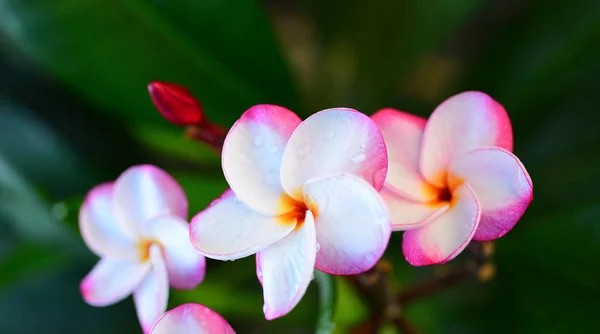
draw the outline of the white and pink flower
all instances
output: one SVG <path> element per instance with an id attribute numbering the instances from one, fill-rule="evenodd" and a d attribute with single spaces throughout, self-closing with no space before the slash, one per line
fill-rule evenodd
<path id="1" fill-rule="evenodd" d="M 418 266 L 448 262 L 459 254 L 471 240 L 485 241 L 499 238 L 513 228 L 525 211 L 533 197 L 532 182 L 525 168 L 516 156 L 511 153 L 513 145 L 512 130 L 509 118 L 504 108 L 486 94 L 478 92 L 465 92 L 449 98 L 434 111 L 428 120 L 392 109 L 382 109 L 371 117 L 379 126 L 386 141 L 389 159 L 389 170 L 386 182 L 381 193 L 391 211 L 393 230 L 405 230 L 403 238 L 403 253 L 409 263 Z"/>
<path id="2" fill-rule="evenodd" d="M 304 294 L 310 282 L 314 268 L 330 274 L 345 275 L 361 273 L 373 267 L 382 255 L 388 243 L 391 230 L 387 209 L 378 192 L 384 184 L 387 168 L 387 155 L 382 135 L 373 121 L 368 117 L 352 109 L 338 108 L 325 110 L 313 115 L 303 122 L 292 112 L 282 107 L 271 105 L 257 105 L 245 112 L 228 133 L 222 152 L 222 163 L 225 176 L 231 188 L 205 210 L 193 218 L 190 231 L 192 243 L 207 257 L 223 260 L 232 260 L 257 253 L 257 274 L 264 291 L 264 311 L 266 319 L 273 319 L 284 315 L 294 308 Z"/>
<path id="3" fill-rule="evenodd" d="M 224 318 L 215 312 L 208 308 L 200 304 L 188 303 L 179 306 L 167 312 L 160 317 L 150 332 L 150 334 L 235 334 L 235 332 Z"/>
<path id="4" fill-rule="evenodd" d="M 184 191 L 172 177 L 159 168 L 149 165 L 142 165 L 129 168 L 114 182 L 98 185 L 89 192 L 80 210 L 79 223 L 81 234 L 88 247 L 102 259 L 83 280 L 80 287 L 84 299 L 89 305 L 104 306 L 118 302 L 133 293 L 137 314 L 144 332 L 148 332 L 152 325 L 166 309 L 169 292 L 169 282 L 173 288 L 184 289 L 193 288 L 203 280 L 205 271 L 205 258 L 190 244 L 187 220 L 188 203 Z"/>

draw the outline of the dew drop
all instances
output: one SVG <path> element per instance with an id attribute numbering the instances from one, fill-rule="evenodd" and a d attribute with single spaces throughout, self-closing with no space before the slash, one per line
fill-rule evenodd
<path id="1" fill-rule="evenodd" d="M 275 154 L 279 152 L 279 148 L 276 146 L 272 146 L 270 150 L 271 155 L 272 154 Z"/>
<path id="2" fill-rule="evenodd" d="M 278 173 L 275 171 L 270 171 L 265 174 L 265 182 L 269 185 L 276 185 L 279 181 L 279 173 Z"/>
<path id="3" fill-rule="evenodd" d="M 317 242 L 316 245 L 316 252 L 319 252 L 320 248 L 320 243 Z"/>
<path id="4" fill-rule="evenodd" d="M 365 154 L 359 154 L 355 156 L 352 159 L 353 162 L 355 163 L 359 163 L 365 160 L 366 158 Z"/>
<path id="5" fill-rule="evenodd" d="M 366 147 L 366 143 L 365 145 L 364 143 L 360 145 L 360 148 L 363 149 Z"/>
<path id="6" fill-rule="evenodd" d="M 253 141 L 254 145 L 257 147 L 261 147 L 263 144 L 263 140 L 260 136 L 256 136 Z"/>

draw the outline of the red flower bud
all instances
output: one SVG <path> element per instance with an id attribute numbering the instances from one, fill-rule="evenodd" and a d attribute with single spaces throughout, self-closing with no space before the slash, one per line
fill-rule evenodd
<path id="1" fill-rule="evenodd" d="M 192 125 L 196 125 L 204 122 L 204 116 L 202 107 L 186 88 L 175 84 L 157 81 L 149 83 L 148 88 L 152 101 L 160 113 L 168 120 L 172 123 L 181 126 Z"/>

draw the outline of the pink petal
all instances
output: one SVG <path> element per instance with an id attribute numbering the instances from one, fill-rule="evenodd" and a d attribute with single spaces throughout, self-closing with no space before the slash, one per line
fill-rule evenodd
<path id="1" fill-rule="evenodd" d="M 389 189 L 386 184 L 380 193 L 380 194 L 387 205 L 390 213 L 392 223 L 392 230 L 397 231 L 413 229 L 422 226 L 435 219 L 448 210 L 449 205 L 445 204 L 433 204 L 418 202 L 404 198 L 401 194 L 396 193 L 395 189 Z"/>
<path id="2" fill-rule="evenodd" d="M 486 94 L 479 92 L 465 92 L 447 99 L 433 112 L 426 126 L 423 141 L 421 160 L 421 170 L 424 177 L 439 188 L 444 185 L 445 172 L 452 160 L 467 152 L 477 148 L 492 146 L 500 147 L 511 151 L 513 141 L 511 123 L 505 110 L 501 105 Z"/>
<path id="3" fill-rule="evenodd" d="M 87 246 L 98 256 L 109 256 L 123 258 L 134 258 L 137 254 L 134 242 L 126 235 L 121 231 L 113 212 L 113 182 L 101 184 L 95 187 L 88 193 L 81 207 L 79 214 L 79 224 L 80 232 Z"/>
<path id="4" fill-rule="evenodd" d="M 349 174 L 344 174 L 328 178 L 309 181 L 303 188 L 306 203 L 311 203 L 310 209 L 316 217 L 316 236 L 319 247 L 316 259 L 316 268 L 327 273 L 338 275 L 352 275 L 366 271 L 373 267 L 381 257 L 386 248 L 391 234 L 389 213 L 384 202 L 377 192 L 370 184 L 360 177 Z"/>
<path id="5" fill-rule="evenodd" d="M 362 177 L 370 183 L 379 191 L 384 184 L 387 168 L 387 154 L 382 135 L 377 126 L 369 117 L 352 109 L 340 108 L 323 110 L 311 116 L 302 123 L 291 136 L 282 158 L 281 175 L 282 184 L 288 194 L 298 200 L 303 199 L 300 190 L 304 183 L 310 179 L 330 176 L 342 173 L 356 174 Z"/>
<path id="6" fill-rule="evenodd" d="M 456 159 L 450 168 L 451 175 L 460 178 L 469 184 L 474 190 L 482 208 L 481 218 L 474 239 L 483 241 L 496 239 L 502 236 L 512 229 L 524 213 L 533 198 L 533 187 L 532 182 L 525 168 L 516 156 L 506 150 L 498 148 L 485 148 L 472 151 Z"/>
<path id="7" fill-rule="evenodd" d="M 383 109 L 370 116 L 379 127 L 385 140 L 388 154 L 388 169 L 386 183 L 387 187 L 393 188 L 395 192 L 400 193 L 403 197 L 417 201 L 429 201 L 434 199 L 437 194 L 434 187 L 427 182 L 422 176 L 419 166 L 423 133 L 427 121 L 423 118 L 392 109 Z"/>
<path id="8" fill-rule="evenodd" d="M 180 218 L 175 216 L 159 216 L 151 221 L 149 225 L 149 235 L 153 238 L 159 241 L 162 246 L 169 278 L 170 285 L 178 289 L 191 289 L 195 287 L 203 280 L 205 273 L 205 257 L 191 244 L 189 236 L 189 227 L 187 222 Z"/>
<path id="9" fill-rule="evenodd" d="M 169 287 L 167 271 L 159 246 L 155 244 L 150 247 L 150 261 L 152 265 L 152 269 L 136 290 L 133 297 L 138 317 L 144 333 L 148 333 L 153 325 L 166 310 L 167 306 L 169 291 Z"/>
<path id="10" fill-rule="evenodd" d="M 315 224 L 311 212 L 307 211 L 305 222 L 293 232 L 278 242 L 262 250 L 258 254 L 259 265 L 262 271 L 259 275 L 262 279 L 264 299 L 265 304 L 263 310 L 267 320 L 271 320 L 285 315 L 295 307 L 304 294 L 311 280 L 315 262 L 316 250 Z"/>
<path id="11" fill-rule="evenodd" d="M 168 214 L 175 215 L 187 219 L 188 202 L 184 192 L 180 185 L 171 176 L 161 169 L 151 165 L 139 165 L 131 167 L 121 174 L 115 183 L 113 203 L 117 219 L 123 231 L 134 238 L 146 235 L 148 222 L 155 217 Z"/>
<path id="12" fill-rule="evenodd" d="M 133 292 L 150 270 L 150 265 L 147 263 L 140 263 L 136 260 L 106 258 L 102 258 L 87 276 L 83 280 L 80 286 L 80 290 L 84 300 L 89 304 L 95 306 L 106 306 L 121 301 Z"/>
<path id="13" fill-rule="evenodd" d="M 477 228 L 481 213 L 480 206 L 473 191 L 467 184 L 463 184 L 455 189 L 453 196 L 453 202 L 448 210 L 438 218 L 419 228 L 406 231 L 403 236 L 403 252 L 406 259 L 411 265 L 419 266 L 444 263 L 451 260 L 459 254 L 468 244 L 471 240 Z"/>
<path id="14" fill-rule="evenodd" d="M 208 308 L 200 304 L 188 303 L 179 306 L 165 313 L 156 323 L 150 332 L 152 334 L 235 334 L 235 332 L 227 322 L 220 315 Z"/>
<path id="15" fill-rule="evenodd" d="M 206 209 L 195 216 L 192 220 L 190 228 L 190 237 L 193 245 L 207 257 L 222 260 L 233 260 L 251 255 L 280 240 L 290 233 L 294 228 L 294 224 L 283 224 L 278 222 L 274 216 L 263 215 L 249 207 L 239 200 L 231 190 L 227 190 L 220 198 L 216 200 Z"/>
<path id="16" fill-rule="evenodd" d="M 280 208 L 280 201 L 284 192 L 281 185 L 280 176 L 280 168 L 282 155 L 286 144 L 291 134 L 301 122 L 297 115 L 285 108 L 273 105 L 258 105 L 248 109 L 229 131 L 224 144 L 222 154 L 222 165 L 225 176 L 231 188 L 241 200 L 251 207 L 265 214 L 275 215 L 286 212 L 280 212 L 285 208 Z"/>

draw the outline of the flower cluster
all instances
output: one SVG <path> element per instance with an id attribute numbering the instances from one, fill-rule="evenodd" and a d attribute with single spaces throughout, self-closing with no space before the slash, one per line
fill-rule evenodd
<path id="1" fill-rule="evenodd" d="M 199 126 L 207 132 L 211 144 L 222 142 L 222 167 L 230 189 L 187 223 L 187 199 L 182 189 L 172 177 L 157 167 L 146 165 L 130 167 L 115 182 L 99 185 L 90 191 L 80 211 L 80 229 L 86 245 L 102 259 L 81 284 L 82 296 L 90 305 L 103 306 L 117 302 L 132 294 L 144 333 L 235 333 L 229 324 L 215 312 L 199 304 L 184 304 L 162 315 L 166 310 L 169 288 L 192 289 L 204 279 L 205 257 L 221 260 L 232 260 L 256 254 L 257 275 L 264 292 L 264 315 L 269 320 L 285 315 L 297 305 L 312 279 L 314 269 L 333 275 L 353 275 L 367 271 L 378 262 L 387 247 L 391 232 L 403 230 L 403 253 L 409 263 L 416 266 L 444 263 L 456 257 L 472 240 L 485 241 L 502 237 L 517 223 L 532 199 L 532 181 L 518 158 L 512 154 L 512 129 L 506 112 L 501 105 L 484 93 L 466 92 L 447 99 L 434 111 L 429 120 L 391 109 L 380 110 L 370 118 L 353 109 L 339 108 L 323 110 L 302 121 L 296 114 L 282 107 L 271 105 L 257 105 L 246 111 L 229 131 L 223 141 L 218 139 L 222 132 L 206 121 L 199 103 L 182 87 L 164 83 L 152 83 L 149 88 L 154 102 L 165 117 L 178 125 Z"/>

